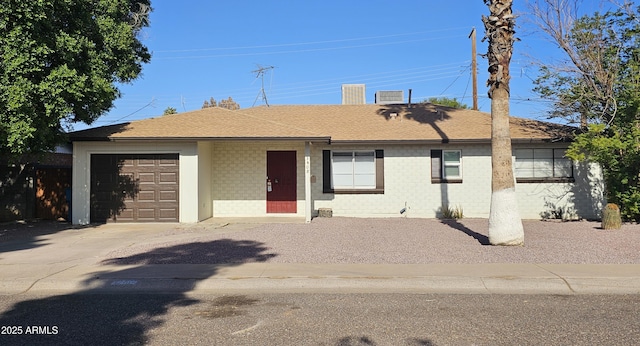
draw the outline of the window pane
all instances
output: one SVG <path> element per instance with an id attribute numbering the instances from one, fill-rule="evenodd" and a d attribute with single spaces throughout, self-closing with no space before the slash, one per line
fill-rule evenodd
<path id="1" fill-rule="evenodd" d="M 553 177 L 553 149 L 534 149 L 534 177 Z"/>
<path id="2" fill-rule="evenodd" d="M 346 156 L 345 153 L 334 153 L 333 156 L 333 167 L 332 165 L 334 175 L 339 174 L 353 174 L 353 162 L 352 153 L 348 153 Z"/>
<path id="3" fill-rule="evenodd" d="M 354 188 L 375 188 L 375 157 L 374 152 L 355 152 L 354 177 Z"/>
<path id="4" fill-rule="evenodd" d="M 535 160 L 542 159 L 553 159 L 553 149 L 535 149 L 534 152 L 534 158 Z"/>
<path id="5" fill-rule="evenodd" d="M 515 171 L 516 177 L 533 177 L 533 159 L 520 159 L 516 157 L 515 167 Z"/>
<path id="6" fill-rule="evenodd" d="M 516 160 L 523 159 L 533 159 L 533 149 L 516 149 L 515 152 Z"/>
<path id="7" fill-rule="evenodd" d="M 375 175 L 373 174 L 358 174 L 354 176 L 354 187 L 357 188 L 375 188 L 375 182 L 376 184 Z"/>
<path id="8" fill-rule="evenodd" d="M 568 159 L 556 159 L 554 163 L 554 177 L 558 177 L 563 178 L 568 177 L 572 177 L 572 165 L 570 160 Z"/>
<path id="9" fill-rule="evenodd" d="M 445 164 L 448 163 L 457 162 L 459 163 L 460 162 L 461 152 L 459 151 L 444 151 L 443 155 L 444 157 Z"/>
<path id="10" fill-rule="evenodd" d="M 553 160 L 551 159 L 540 159 L 536 158 L 534 162 L 534 177 L 552 177 L 553 175 Z"/>
<path id="11" fill-rule="evenodd" d="M 553 151 L 554 159 L 565 159 L 565 150 L 563 149 L 554 149 Z"/>
<path id="12" fill-rule="evenodd" d="M 355 156 L 358 157 L 369 157 L 374 158 L 374 152 L 370 151 L 372 152 L 355 152 Z"/>
<path id="13" fill-rule="evenodd" d="M 516 177 L 525 178 L 529 178 L 534 176 L 533 169 L 533 149 L 516 149 L 515 152 L 516 159 L 515 160 L 515 173 Z"/>
<path id="14" fill-rule="evenodd" d="M 445 166 L 444 170 L 445 178 L 455 178 L 460 177 L 460 167 L 458 166 Z"/>
<path id="15" fill-rule="evenodd" d="M 333 187 L 336 188 L 352 188 L 353 186 L 353 175 L 349 174 L 350 175 L 340 174 L 334 174 L 333 177 Z"/>
<path id="16" fill-rule="evenodd" d="M 373 153 L 356 153 L 355 160 L 354 170 L 355 174 L 375 174 L 375 158 Z"/>
<path id="17" fill-rule="evenodd" d="M 351 152 L 333 152 L 333 156 L 336 157 L 352 157 L 353 155 L 353 153 Z"/>

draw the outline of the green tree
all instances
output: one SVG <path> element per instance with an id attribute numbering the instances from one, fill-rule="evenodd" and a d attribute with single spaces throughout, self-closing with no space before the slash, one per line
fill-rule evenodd
<path id="1" fill-rule="evenodd" d="M 91 123 L 110 109 L 120 94 L 116 84 L 133 82 L 139 75 L 143 64 L 149 62 L 151 57 L 146 47 L 139 40 L 140 31 L 149 24 L 150 0 L 41 0 L 35 1 L 5 0 L 0 8 L 0 150 L 4 157 L 16 157 L 25 153 L 36 153 L 52 149 L 65 138 L 65 132 L 71 124 L 78 122 Z"/>
<path id="2" fill-rule="evenodd" d="M 177 109 L 173 107 L 168 107 L 164 110 L 163 115 L 166 115 L 177 114 Z"/>
<path id="3" fill-rule="evenodd" d="M 460 102 L 455 98 L 439 97 L 432 97 L 423 102 L 434 104 L 459 109 L 469 109 L 469 106 Z"/>
<path id="4" fill-rule="evenodd" d="M 575 10 L 568 9 L 562 0 L 545 0 L 541 3 L 536 3 L 532 11 L 542 29 L 562 48 L 568 59 L 559 65 L 542 65 L 540 77 L 535 81 L 537 91 L 545 98 L 552 100 L 554 104 L 549 116 L 558 117 L 580 125 L 582 131 L 577 134 L 567 153 L 568 157 L 577 160 L 588 160 L 598 163 L 603 168 L 607 201 L 620 205 L 622 217 L 640 221 L 640 28 L 640 7 L 634 8 L 629 2 L 611 11 L 578 17 Z"/>

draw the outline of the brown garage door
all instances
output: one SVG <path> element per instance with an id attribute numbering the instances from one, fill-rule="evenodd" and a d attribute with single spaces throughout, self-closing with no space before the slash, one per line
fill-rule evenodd
<path id="1" fill-rule="evenodd" d="M 179 206 L 178 202 L 179 190 L 179 165 L 178 154 L 92 154 L 91 159 L 91 188 L 90 209 L 92 222 L 179 222 Z"/>

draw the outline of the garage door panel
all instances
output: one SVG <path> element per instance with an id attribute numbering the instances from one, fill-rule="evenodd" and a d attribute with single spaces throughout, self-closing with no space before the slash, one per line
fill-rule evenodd
<path id="1" fill-rule="evenodd" d="M 169 208 L 171 209 L 160 209 L 160 219 L 165 220 L 177 219 L 179 216 L 177 212 L 177 209 L 173 208 Z"/>
<path id="2" fill-rule="evenodd" d="M 158 160 L 158 165 L 161 166 L 172 167 L 176 167 L 179 165 L 179 161 L 177 158 L 169 156 L 160 156 Z"/>
<path id="3" fill-rule="evenodd" d="M 179 222 L 179 160 L 177 154 L 96 154 L 91 156 L 91 222 L 156 222 L 160 221 Z"/>
<path id="4" fill-rule="evenodd" d="M 141 166 L 155 166 L 157 161 L 156 159 L 146 159 L 140 158 L 138 161 L 138 165 Z"/>
<path id="5" fill-rule="evenodd" d="M 155 189 L 150 191 L 140 191 L 137 197 L 138 202 L 155 202 L 156 200 L 156 193 Z"/>
<path id="6" fill-rule="evenodd" d="M 124 222 L 126 221 L 127 222 L 134 221 L 134 210 L 129 208 L 121 211 L 116 217 L 116 221 Z"/>
<path id="7" fill-rule="evenodd" d="M 142 220 L 149 221 L 155 221 L 156 219 L 156 208 L 139 208 L 138 211 L 138 219 L 142 221 Z"/>
<path id="8" fill-rule="evenodd" d="M 159 175 L 159 182 L 162 184 L 176 184 L 178 181 L 178 176 L 177 172 L 160 172 Z"/>
<path id="9" fill-rule="evenodd" d="M 155 184 L 155 176 L 156 176 L 155 172 L 140 172 L 138 176 L 139 178 L 139 183 L 142 184 Z"/>
<path id="10" fill-rule="evenodd" d="M 120 164 L 124 167 L 131 167 L 135 166 L 135 159 L 131 158 L 127 158 L 120 160 Z"/>
<path id="11" fill-rule="evenodd" d="M 178 191 L 174 190 L 162 190 L 164 191 L 160 191 L 159 201 L 172 202 L 176 202 L 177 204 L 178 198 Z"/>

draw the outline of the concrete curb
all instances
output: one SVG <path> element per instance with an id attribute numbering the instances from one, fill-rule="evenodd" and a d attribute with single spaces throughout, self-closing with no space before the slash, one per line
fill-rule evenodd
<path id="1" fill-rule="evenodd" d="M 503 294 L 640 294 L 640 265 L 497 264 L 428 264 L 412 265 L 390 264 L 305 264 L 247 263 L 238 265 L 184 264 L 118 266 L 114 265 L 72 265 L 65 269 L 55 268 L 57 272 L 42 274 L 36 280 L 27 277 L 38 277 L 34 271 L 41 269 L 32 265 L 22 266 L 21 277 L 0 281 L 0 294 L 43 293 L 83 293 L 128 292 L 132 293 L 151 292 L 178 293 L 228 293 L 246 290 L 256 290 L 272 292 L 337 292 L 378 293 L 383 292 L 416 293 Z"/>

